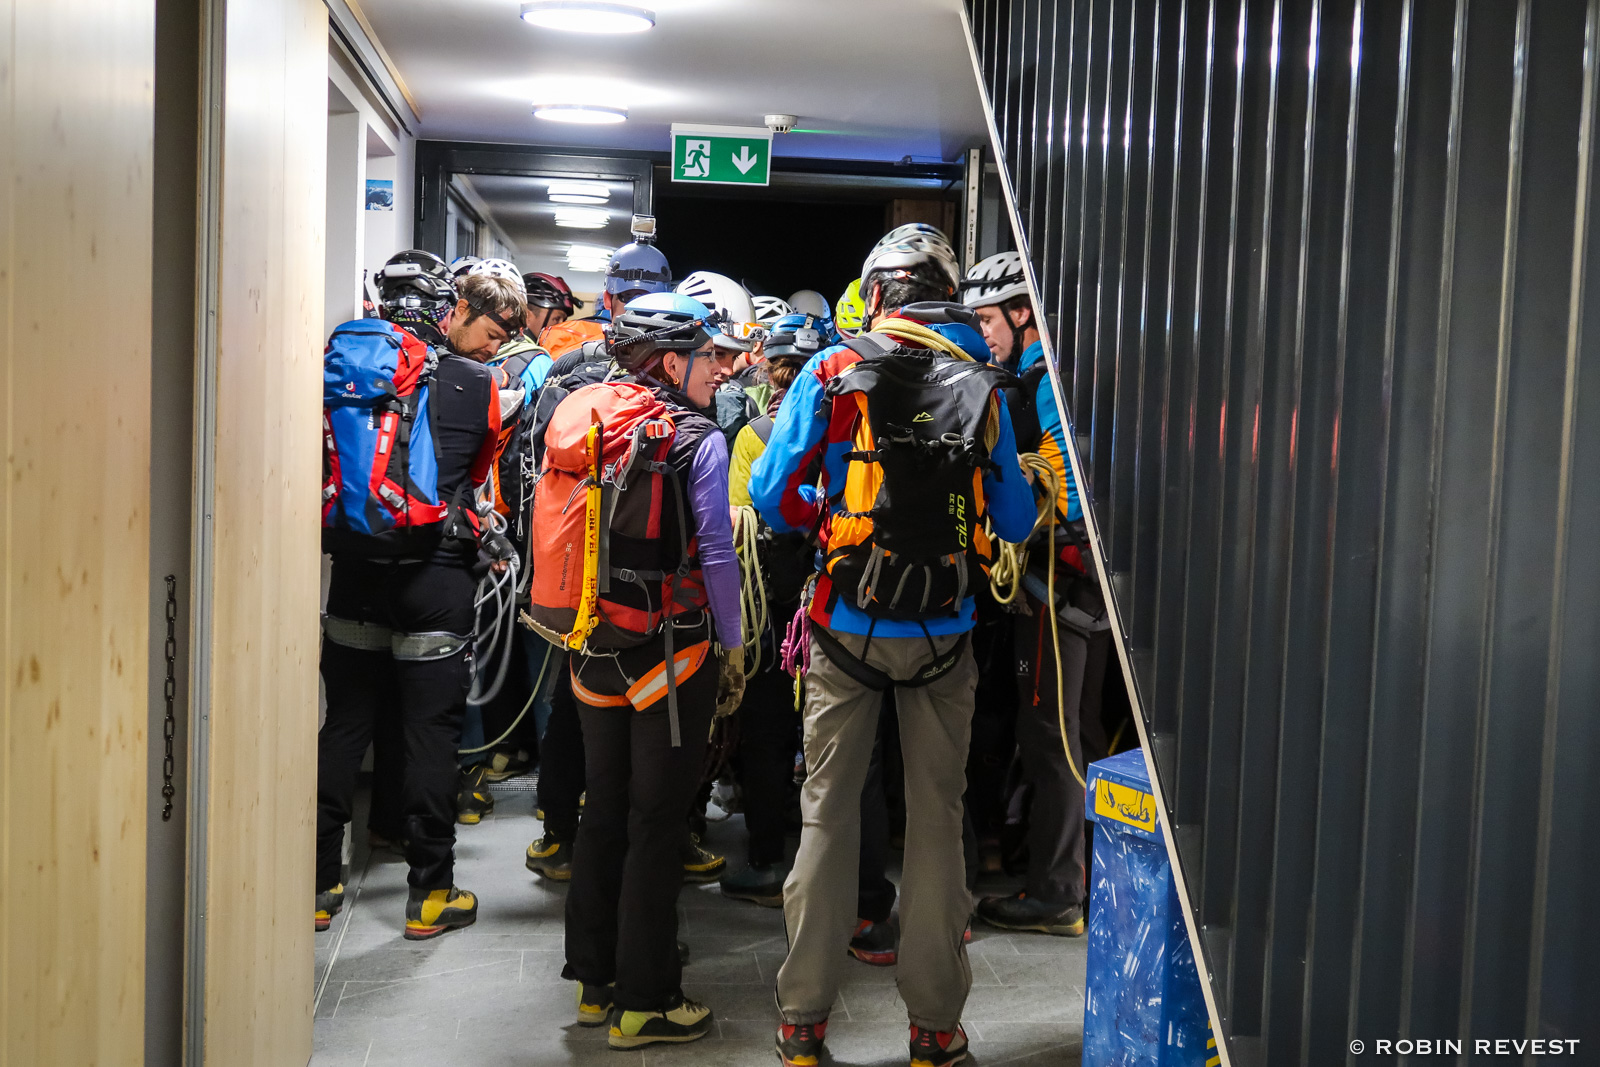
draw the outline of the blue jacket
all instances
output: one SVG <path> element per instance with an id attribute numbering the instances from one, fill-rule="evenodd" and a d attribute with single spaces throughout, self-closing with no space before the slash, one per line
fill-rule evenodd
<path id="1" fill-rule="evenodd" d="M 852 449 L 853 417 L 841 406 L 839 418 L 822 393 L 827 381 L 860 358 L 854 351 L 838 345 L 818 353 L 806 365 L 782 400 L 767 447 L 751 468 L 750 498 L 765 521 L 778 532 L 811 532 L 822 500 L 844 486 L 847 464 L 843 455 Z M 995 534 L 1004 541 L 1021 542 L 1029 534 L 1036 516 L 1034 498 L 1018 464 L 1014 432 L 1007 408 L 998 404 L 999 436 L 989 455 L 996 467 L 983 475 L 984 492 Z M 870 625 L 876 637 L 921 637 L 925 630 L 917 621 L 874 620 L 843 597 L 817 596 L 811 608 L 812 620 L 840 632 L 866 634 Z M 958 616 L 928 619 L 925 631 L 931 635 L 961 633 L 973 627 L 974 598 L 967 597 Z M 822 490 L 804 477 L 820 460 Z M 836 600 L 830 612 L 825 601 Z"/>

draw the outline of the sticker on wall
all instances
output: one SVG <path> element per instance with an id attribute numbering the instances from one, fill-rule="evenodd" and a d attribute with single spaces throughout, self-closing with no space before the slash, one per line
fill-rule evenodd
<path id="1" fill-rule="evenodd" d="M 393 179 L 372 179 L 368 178 L 366 184 L 366 195 L 365 200 L 366 210 L 370 211 L 393 212 L 394 206 Z"/>

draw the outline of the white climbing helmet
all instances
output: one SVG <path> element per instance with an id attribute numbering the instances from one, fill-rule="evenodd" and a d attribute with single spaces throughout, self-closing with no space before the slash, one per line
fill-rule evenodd
<path id="1" fill-rule="evenodd" d="M 961 285 L 964 303 L 971 308 L 1000 305 L 1016 297 L 1029 295 L 1020 252 L 1008 251 L 990 256 L 972 267 Z"/>
<path id="2" fill-rule="evenodd" d="M 872 277 L 875 273 L 892 273 L 908 276 L 925 273 L 947 283 L 953 291 L 961 281 L 957 257 L 946 236 L 937 228 L 925 223 L 908 223 L 891 230 L 874 247 L 864 262 L 861 276 L 863 297 L 877 280 Z"/>
<path id="3" fill-rule="evenodd" d="M 674 290 L 678 294 L 692 297 L 714 311 L 723 311 L 732 322 L 749 323 L 757 321 L 751 296 L 740 283 L 724 275 L 707 271 L 695 271 L 682 280 Z"/>
<path id="4" fill-rule="evenodd" d="M 792 311 L 809 315 L 821 319 L 831 318 L 832 310 L 826 298 L 819 292 L 809 289 L 802 289 L 790 295 L 787 301 Z"/>
<path id="5" fill-rule="evenodd" d="M 787 302 L 779 298 L 771 296 L 755 296 L 753 300 L 755 312 L 755 321 L 766 327 L 784 316 L 792 313 L 792 309 Z"/>
<path id="6" fill-rule="evenodd" d="M 475 275 L 485 275 L 505 279 L 513 283 L 514 288 L 526 299 L 526 288 L 521 274 L 513 263 L 504 259 L 496 258 L 489 258 L 477 262 L 470 267 L 468 274 Z"/>

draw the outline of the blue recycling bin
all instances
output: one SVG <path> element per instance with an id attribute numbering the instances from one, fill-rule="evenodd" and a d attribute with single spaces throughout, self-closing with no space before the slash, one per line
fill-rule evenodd
<path id="1" fill-rule="evenodd" d="M 1086 1067 L 1214 1067 L 1219 1061 L 1211 1036 L 1208 1015 L 1142 753 L 1137 748 L 1088 765 L 1086 812 L 1095 825 L 1091 884 L 1082 1064 Z"/>

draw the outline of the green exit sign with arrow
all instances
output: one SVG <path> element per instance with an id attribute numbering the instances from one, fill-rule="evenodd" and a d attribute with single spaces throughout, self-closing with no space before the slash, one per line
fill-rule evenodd
<path id="1" fill-rule="evenodd" d="M 766 127 L 696 126 L 675 123 L 672 127 L 672 181 L 716 184 L 769 185 L 771 154 L 771 133 Z"/>

